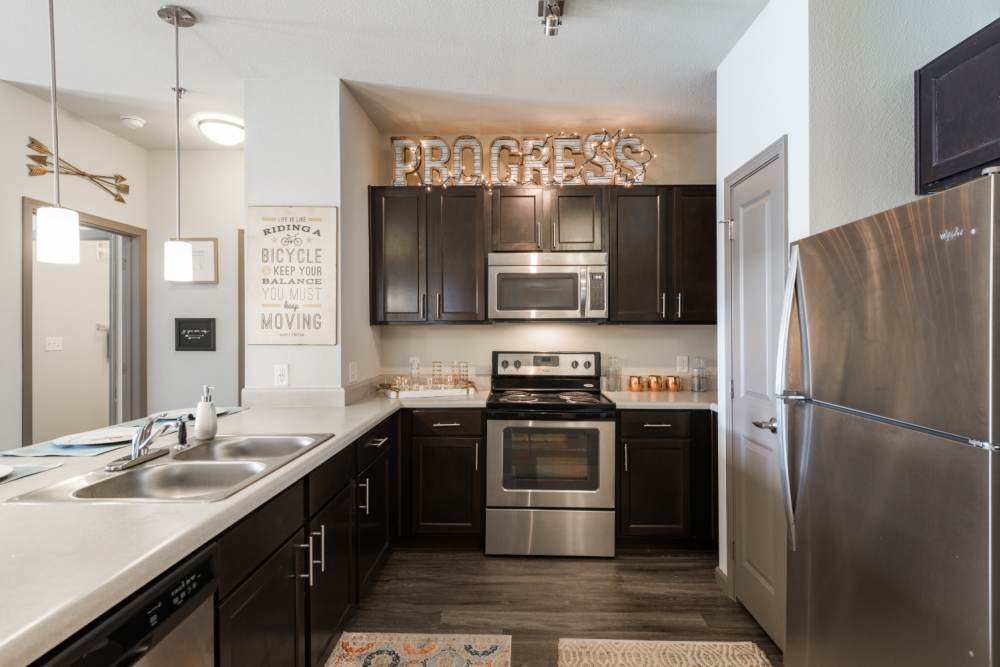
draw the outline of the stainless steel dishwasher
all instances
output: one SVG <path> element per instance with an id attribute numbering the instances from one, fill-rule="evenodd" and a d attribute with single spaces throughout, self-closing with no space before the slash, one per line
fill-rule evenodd
<path id="1" fill-rule="evenodd" d="M 215 667 L 215 649 L 214 601 L 216 588 L 214 546 L 203 550 L 162 576 L 114 610 L 36 664 L 57 667 L 123 667 L 128 666 L 157 667 Z"/>

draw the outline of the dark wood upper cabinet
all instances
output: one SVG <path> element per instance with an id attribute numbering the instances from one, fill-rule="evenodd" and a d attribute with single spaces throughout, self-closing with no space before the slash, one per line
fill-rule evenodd
<path id="1" fill-rule="evenodd" d="M 306 580 L 301 577 L 306 573 L 307 551 L 301 547 L 306 538 L 301 529 L 282 546 L 225 600 L 218 607 L 218 666 L 223 667 L 265 667 L 273 665 L 302 665 L 305 661 L 306 630 L 304 607 Z"/>
<path id="2" fill-rule="evenodd" d="M 549 249 L 555 251 L 602 251 L 605 247 L 605 236 L 607 232 L 607 198 L 608 188 L 601 186 L 567 186 L 551 190 L 549 206 L 551 219 L 549 224 L 550 238 Z"/>
<path id="3" fill-rule="evenodd" d="M 414 534 L 481 534 L 484 508 L 483 491 L 484 451 L 479 437 L 415 437 L 412 441 L 412 530 Z"/>
<path id="4" fill-rule="evenodd" d="M 539 252 L 545 249 L 543 234 L 548 233 L 543 228 L 548 218 L 546 189 L 542 187 L 501 186 L 493 189 L 491 198 L 492 206 L 492 250 L 498 252 L 512 251 L 531 252 Z"/>
<path id="5" fill-rule="evenodd" d="M 690 488 L 691 480 L 689 456 L 692 443 L 690 439 L 623 439 L 621 456 L 622 464 L 619 516 L 620 534 L 624 536 L 650 536 L 684 538 L 691 536 Z"/>
<path id="6" fill-rule="evenodd" d="M 402 187 L 398 188 L 370 188 L 370 204 L 372 248 L 371 274 L 372 300 L 371 308 L 372 322 L 408 322 L 425 321 L 427 314 L 427 267 L 426 190 L 419 187 Z"/>
<path id="7" fill-rule="evenodd" d="M 428 236 L 428 307 L 427 320 L 440 322 L 485 320 L 486 314 L 486 233 L 484 209 L 484 193 L 482 187 L 469 187 L 435 188 L 429 195 Z"/>
<path id="8" fill-rule="evenodd" d="M 716 219 L 716 199 L 715 186 L 679 186 L 674 189 L 673 199 L 671 273 L 673 280 L 668 308 L 671 321 L 682 323 L 702 323 L 713 324 L 717 322 L 716 265 L 716 244 L 718 225 Z"/>
<path id="9" fill-rule="evenodd" d="M 669 219 L 672 209 L 673 188 L 666 186 L 640 186 L 629 188 L 614 188 L 610 198 L 610 233 L 611 239 L 610 274 L 610 321 L 617 322 L 656 323 L 669 321 L 667 316 Z"/>

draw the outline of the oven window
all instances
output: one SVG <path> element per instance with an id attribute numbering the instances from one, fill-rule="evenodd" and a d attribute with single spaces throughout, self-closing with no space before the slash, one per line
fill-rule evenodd
<path id="1" fill-rule="evenodd" d="M 502 311 L 537 310 L 566 311 L 575 311 L 579 309 L 579 276 L 575 273 L 499 273 L 497 277 L 497 309 Z"/>
<path id="2" fill-rule="evenodd" d="M 539 490 L 596 491 L 599 487 L 599 430 L 590 428 L 566 428 L 510 427 L 503 431 L 503 488 L 510 490 Z"/>

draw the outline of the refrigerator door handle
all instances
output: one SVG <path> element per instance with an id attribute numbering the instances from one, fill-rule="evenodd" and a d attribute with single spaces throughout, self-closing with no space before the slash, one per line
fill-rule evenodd
<path id="1" fill-rule="evenodd" d="M 780 451 L 780 477 L 788 531 L 789 544 L 792 551 L 797 549 L 794 509 L 791 494 L 788 423 L 789 402 L 805 400 L 805 396 L 789 391 L 786 385 L 787 376 L 788 347 L 791 324 L 792 309 L 799 282 L 799 251 L 797 246 L 791 246 L 779 330 L 776 364 L 775 392 L 777 407 L 777 427 Z"/>

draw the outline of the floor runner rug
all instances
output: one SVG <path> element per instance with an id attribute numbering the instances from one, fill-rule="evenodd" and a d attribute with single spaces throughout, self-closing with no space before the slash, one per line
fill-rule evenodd
<path id="1" fill-rule="evenodd" d="M 442 635 L 379 633 L 343 633 L 325 667 L 345 667 L 350 666 L 373 667 L 487 667 L 510 667 L 511 637 L 506 635 Z"/>
<path id="2" fill-rule="evenodd" d="M 558 667 L 770 667 L 771 663 L 760 649 L 752 642 L 713 642 L 647 641 L 583 639 L 560 639 L 558 649 Z"/>

